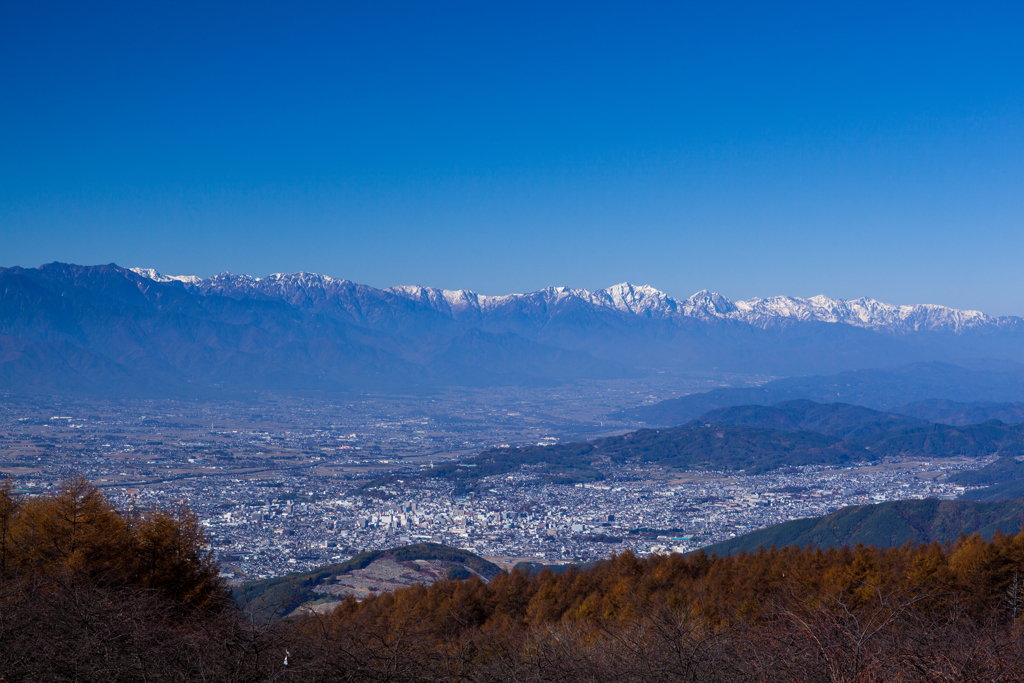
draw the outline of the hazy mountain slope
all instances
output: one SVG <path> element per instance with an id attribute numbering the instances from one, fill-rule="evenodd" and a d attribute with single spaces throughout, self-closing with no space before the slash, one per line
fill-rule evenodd
<path id="1" fill-rule="evenodd" d="M 768 406 L 796 399 L 807 399 L 820 403 L 843 402 L 888 412 L 912 402 L 935 398 L 965 401 L 979 400 L 1002 401 L 1024 400 L 1024 365 L 1013 363 L 1000 363 L 994 367 L 983 365 L 969 368 L 959 364 L 931 362 L 913 364 L 893 369 L 871 369 L 852 371 L 826 376 L 794 377 L 772 381 L 758 387 L 721 389 L 689 395 L 626 411 L 626 415 L 650 424 L 665 425 L 681 424 L 717 408 L 750 405 Z"/>
<path id="2" fill-rule="evenodd" d="M 7 335 L 0 335 L 0 390 L 22 393 L 93 393 L 122 390 L 134 384 L 132 374 L 103 356 L 64 342 L 50 343 L 23 339 Z"/>
<path id="3" fill-rule="evenodd" d="M 266 296 L 240 297 L 206 293 L 179 281 L 160 282 L 114 266 L 84 267 L 51 263 L 39 269 L 0 269 L 0 390 L 22 392 L 43 391 L 134 394 L 249 392 L 270 389 L 285 391 L 332 391 L 364 388 L 406 390 L 455 382 L 474 384 L 547 381 L 579 377 L 615 377 L 636 374 L 628 367 L 520 338 L 460 330 L 431 349 L 419 340 L 342 320 L 343 316 L 302 310 L 282 300 Z M 363 311 L 363 319 L 384 317 Z M 476 335 L 473 343 L 466 343 L 465 334 Z"/>
<path id="4" fill-rule="evenodd" d="M 305 318 L 281 302 L 202 297 L 174 285 L 155 283 L 113 266 L 86 268 L 54 264 L 34 271 L 0 272 L 0 286 L 30 281 L 37 299 L 14 310 L 6 306 L 0 321 L 6 334 L 39 344 L 54 353 L 72 347 L 85 357 L 102 357 L 105 362 L 94 362 L 79 373 L 98 391 L 121 390 L 128 384 L 143 392 L 149 387 L 171 391 L 222 386 L 238 391 L 275 387 L 298 390 L 366 385 L 396 385 L 427 381 L 424 370 L 399 358 L 382 343 L 367 343 L 366 332 L 329 319 Z"/>
<path id="5" fill-rule="evenodd" d="M 948 544 L 963 534 L 978 533 L 989 539 L 997 530 L 1009 534 L 1017 534 L 1024 524 L 1024 500 L 1016 499 L 990 503 L 925 499 L 887 502 L 879 504 L 847 507 L 826 516 L 788 521 L 703 548 L 705 552 L 727 555 L 741 551 L 754 552 L 761 546 L 839 547 L 860 544 L 884 547 L 900 546 L 907 542 L 928 543 L 935 541 Z"/>
<path id="6" fill-rule="evenodd" d="M 986 356 L 1024 360 L 1024 326 L 1019 318 L 993 318 L 982 313 L 929 305 L 895 306 L 868 299 L 840 300 L 820 296 L 809 299 L 782 296 L 736 303 L 706 290 L 680 301 L 651 287 L 625 283 L 595 291 L 552 286 L 532 293 L 489 296 L 466 290 L 446 290 L 417 286 L 401 286 L 382 290 L 311 273 L 277 274 L 262 278 L 226 273 L 206 279 L 192 277 L 168 278 L 150 270 L 135 269 L 150 278 L 178 282 L 203 293 L 283 301 L 303 311 L 311 311 L 381 331 L 411 335 L 434 333 L 449 335 L 470 327 L 497 333 L 509 332 L 547 345 L 585 351 L 601 358 L 650 368 L 703 369 L 727 368 L 739 372 L 786 374 L 827 373 L 856 368 L 897 365 L 922 360 L 947 360 L 968 356 Z"/>
<path id="7" fill-rule="evenodd" d="M 784 375 L 837 372 L 845 369 L 909 363 L 924 358 L 949 358 L 946 352 L 912 346 L 899 338 L 865 329 L 811 321 L 780 327 L 758 328 L 742 321 L 684 318 L 677 320 L 652 319 L 582 310 L 562 310 L 539 323 L 523 313 L 502 319 L 488 318 L 485 329 L 511 332 L 551 345 L 586 351 L 598 357 L 613 360 L 627 359 L 644 368 L 701 371 L 723 370 L 740 373 Z"/>
<path id="8" fill-rule="evenodd" d="M 510 333 L 490 333 L 475 329 L 470 329 L 451 338 L 436 336 L 420 339 L 412 359 L 424 364 L 439 382 L 464 385 L 534 384 L 565 379 L 609 379 L 641 376 L 640 372 L 630 366 L 610 361 L 600 360 L 585 352 L 559 349 L 544 345 Z"/>
<path id="9" fill-rule="evenodd" d="M 863 407 L 842 403 L 823 404 L 804 399 L 799 399 L 770 406 L 749 405 L 715 409 L 699 417 L 697 422 L 718 424 L 739 425 L 761 428 L 788 430 L 807 430 L 849 440 L 894 430 L 926 426 L 926 421 L 902 415 L 882 412 Z"/>
<path id="10" fill-rule="evenodd" d="M 964 403 L 943 399 L 930 399 L 914 402 L 897 408 L 894 412 L 918 418 L 930 422 L 954 425 L 979 424 L 993 419 L 1008 423 L 1024 423 L 1024 403 L 1000 403 L 984 401 Z"/>

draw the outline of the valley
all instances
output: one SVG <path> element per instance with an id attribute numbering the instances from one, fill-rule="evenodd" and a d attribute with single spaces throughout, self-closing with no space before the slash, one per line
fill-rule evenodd
<path id="1" fill-rule="evenodd" d="M 226 577 L 239 581 L 267 578 L 341 562 L 359 553 L 425 541 L 465 548 L 502 564 L 527 558 L 543 562 L 587 562 L 629 549 L 636 553 L 688 551 L 779 522 L 829 513 L 846 505 L 929 497 L 953 498 L 977 486 L 954 482 L 956 473 L 979 469 L 994 457 L 889 458 L 875 463 L 777 465 L 756 473 L 721 466 L 697 468 L 641 460 L 583 459 L 595 476 L 579 481 L 552 481 L 541 458 L 467 481 L 432 475 L 472 461 L 495 446 L 524 447 L 536 456 L 565 444 L 635 431 L 640 425 L 607 417 L 625 403 L 654 402 L 722 380 L 699 377 L 665 377 L 661 384 L 623 380 L 569 384 L 556 388 L 515 388 L 453 391 L 428 397 L 353 396 L 347 401 L 267 395 L 250 402 L 55 399 L 7 400 L 0 411 L 0 470 L 13 477 L 17 491 L 30 495 L 46 493 L 71 472 L 83 473 L 121 507 L 142 509 L 187 501 L 200 517 Z"/>

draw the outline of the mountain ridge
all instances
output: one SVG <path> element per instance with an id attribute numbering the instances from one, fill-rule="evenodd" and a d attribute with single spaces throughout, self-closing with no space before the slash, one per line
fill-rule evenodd
<path id="1" fill-rule="evenodd" d="M 1024 325 L 1024 319 L 1013 316 L 992 317 L 976 310 L 962 310 L 934 304 L 893 305 L 865 297 L 847 300 L 818 295 L 808 298 L 778 296 L 734 302 L 717 293 L 702 290 L 681 301 L 648 285 L 636 285 L 626 282 L 596 291 L 566 287 L 549 287 L 530 293 L 498 295 L 482 295 L 470 290 L 454 290 L 408 285 L 379 289 L 309 272 L 271 274 L 265 278 L 224 273 L 205 279 L 194 276 L 168 276 L 147 268 L 130 268 L 133 272 L 159 282 L 180 282 L 206 292 L 250 291 L 287 297 L 294 291 L 319 288 L 325 292 L 338 292 L 355 287 L 405 298 L 452 317 L 488 314 L 514 302 L 528 302 L 546 307 L 572 298 L 600 309 L 660 319 L 736 320 L 763 328 L 792 321 L 836 323 L 893 333 L 948 331 L 958 335 L 968 330 L 988 328 L 1018 328 Z"/>
<path id="2" fill-rule="evenodd" d="M 1016 413 L 1008 408 L 1018 401 L 1024 401 L 1024 365 L 996 363 L 956 364 L 933 361 L 914 363 L 892 369 L 871 368 L 834 374 L 783 378 L 752 387 L 722 388 L 682 396 L 622 411 L 616 415 L 634 419 L 653 425 L 679 425 L 715 410 L 745 406 L 772 406 L 793 400 L 809 400 L 821 403 L 844 403 L 897 414 L 906 406 L 910 417 L 929 420 L 929 416 L 940 416 L 944 412 L 924 409 L 933 400 L 975 409 L 971 413 L 985 415 L 981 421 L 1002 415 L 1008 417 Z M 980 404 L 1006 408 L 993 414 L 977 409 Z M 956 400 L 976 402 L 956 404 Z M 1001 400 L 1008 403 L 989 403 Z"/>
<path id="3" fill-rule="evenodd" d="M 422 391 L 449 381 L 469 386 L 550 383 L 578 377 L 634 376 L 635 370 L 576 350 L 551 347 L 516 335 L 449 327 L 433 338 L 429 333 L 445 326 L 421 327 L 413 339 L 403 334 L 400 318 L 390 318 L 369 306 L 360 325 L 358 315 L 325 314 L 312 308 L 302 309 L 278 298 L 201 295 L 192 284 L 178 280 L 158 281 L 112 265 L 89 267 L 50 263 L 38 269 L 0 268 L 0 390 L 22 393 L 52 392 L 89 394 L 251 396 L 253 391 L 271 389 L 289 391 L 347 391 L 355 389 Z"/>
<path id="4" fill-rule="evenodd" d="M 154 270 L 53 263 L 34 268 L 0 268 L 0 392 L 152 395 L 250 395 L 259 391 L 309 392 L 390 391 L 419 393 L 443 386 L 534 385 L 583 380 L 634 378 L 658 372 L 803 376 L 926 362 L 958 362 L 971 358 L 993 358 L 1006 363 L 1024 361 L 1024 327 L 1006 320 L 944 312 L 957 319 L 945 327 L 929 323 L 936 330 L 903 332 L 809 319 L 794 308 L 762 327 L 743 321 L 739 305 L 706 290 L 679 301 L 651 287 L 622 284 L 595 292 L 559 286 L 527 294 L 490 297 L 469 292 L 408 287 L 381 289 L 310 273 L 278 274 L 263 278 L 225 273 L 209 278 L 163 275 Z M 963 395 L 912 395 L 902 402 L 938 397 L 964 401 Z M 969 400 L 1020 400 L 985 393 Z M 884 309 L 906 323 L 909 317 L 891 307 Z"/>

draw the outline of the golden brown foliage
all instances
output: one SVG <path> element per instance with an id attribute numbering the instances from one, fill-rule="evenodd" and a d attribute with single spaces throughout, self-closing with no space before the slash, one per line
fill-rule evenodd
<path id="1" fill-rule="evenodd" d="M 317 680 L 710 680 L 875 681 L 1011 679 L 1024 675 L 1024 577 L 1024 536 L 963 537 L 949 548 L 936 544 L 884 549 L 863 546 L 839 549 L 774 548 L 731 557 L 656 555 L 641 559 L 626 552 L 585 571 L 502 574 L 488 585 L 477 579 L 414 587 L 340 605 L 328 618 L 315 615 L 293 622 L 296 662 L 318 670 Z"/>
<path id="2" fill-rule="evenodd" d="M 5 581 L 45 577 L 65 579 L 88 579 L 100 585 L 119 585 L 150 589 L 173 601 L 199 608 L 207 608 L 223 601 L 224 589 L 218 578 L 219 571 L 209 552 L 204 549 L 206 541 L 199 521 L 186 506 L 125 513 L 116 510 L 89 480 L 74 475 L 62 483 L 54 494 L 31 498 L 18 498 L 8 481 L 0 485 L 0 571 Z"/>

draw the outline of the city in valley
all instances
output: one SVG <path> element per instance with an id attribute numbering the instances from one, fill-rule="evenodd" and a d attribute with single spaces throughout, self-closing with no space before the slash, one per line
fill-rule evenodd
<path id="1" fill-rule="evenodd" d="M 554 484 L 536 475 L 530 466 L 458 486 L 448 479 L 426 476 L 434 467 L 468 458 L 494 446 L 566 443 L 628 432 L 644 426 L 610 417 L 618 409 L 715 387 L 721 378 L 667 377 L 659 381 L 613 380 L 569 383 L 558 387 L 448 390 L 426 396 L 305 398 L 265 395 L 246 401 L 11 399 L 0 403 L 0 471 L 13 477 L 17 490 L 30 495 L 50 490 L 71 473 L 84 474 L 124 510 L 186 501 L 202 521 L 224 574 L 233 581 L 263 578 L 340 562 L 359 552 L 427 541 L 468 549 L 508 568 L 517 562 L 586 562 L 619 553 L 685 552 L 778 522 L 826 514 L 844 506 L 912 498 L 954 498 L 965 490 L 944 480 L 951 470 L 982 468 L 993 457 L 891 460 L 840 467 L 792 466 L 761 473 L 678 470 L 630 463 L 601 465 L 602 480 Z"/>

